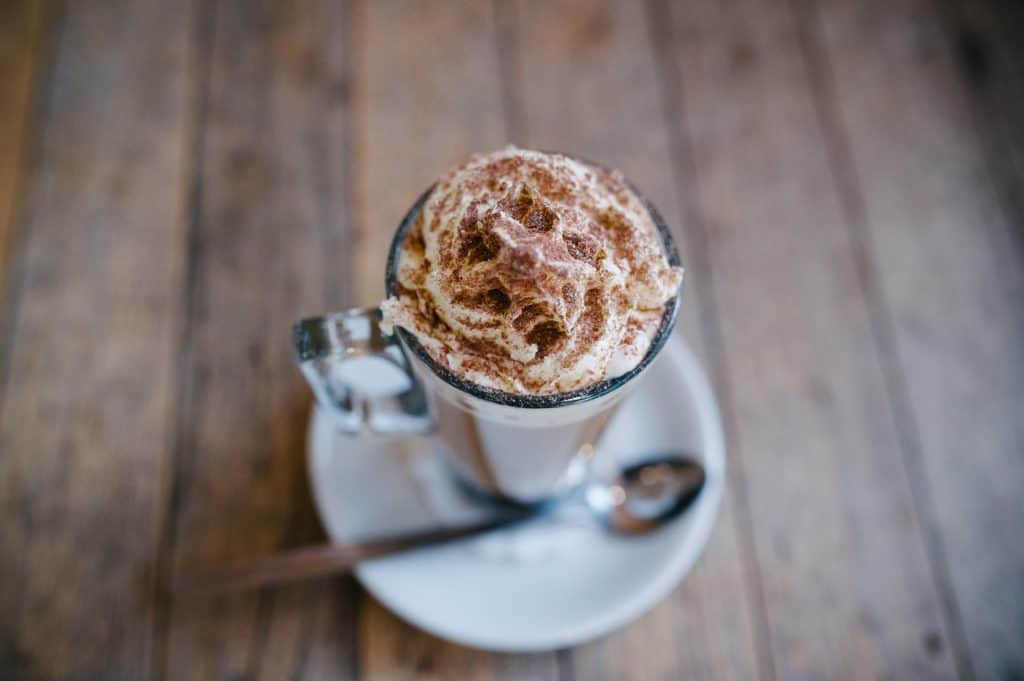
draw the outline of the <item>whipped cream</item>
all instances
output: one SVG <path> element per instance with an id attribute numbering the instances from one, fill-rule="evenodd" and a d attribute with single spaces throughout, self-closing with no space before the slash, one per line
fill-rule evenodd
<path id="1" fill-rule="evenodd" d="M 440 179 L 403 242 L 397 269 L 398 296 L 382 302 L 385 330 L 397 325 L 413 333 L 438 364 L 486 388 L 521 394 L 550 394 L 574 390 L 628 372 L 644 358 L 667 303 L 676 295 L 683 276 L 681 268 L 669 266 L 650 213 L 618 172 L 597 168 L 564 156 L 509 147 L 495 152 L 475 156 Z"/>

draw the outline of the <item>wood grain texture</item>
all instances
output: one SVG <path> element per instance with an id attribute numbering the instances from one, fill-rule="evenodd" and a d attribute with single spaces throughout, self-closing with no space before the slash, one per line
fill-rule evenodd
<path id="1" fill-rule="evenodd" d="M 1024 484 L 1024 253 L 1020 248 L 1020 213 L 1004 190 L 1009 166 L 991 163 L 991 136 L 1002 140 L 1000 153 L 1010 160 L 1024 151 L 1003 134 L 1003 120 L 977 93 L 993 84 L 994 74 L 970 73 L 997 67 L 964 64 L 964 33 L 947 33 L 932 3 L 915 0 L 850 4 L 832 0 L 805 14 L 811 32 L 826 53 L 823 96 L 830 100 L 838 121 L 832 140 L 837 160 L 856 178 L 847 197 L 847 212 L 862 240 L 883 311 L 881 344 L 890 356 L 888 370 L 893 393 L 901 402 L 918 495 L 930 515 L 934 558 L 942 573 L 952 616 L 962 621 L 962 635 L 953 641 L 966 677 L 1008 680 L 1024 676 L 1024 509 L 1019 496 Z"/>
<path id="2" fill-rule="evenodd" d="M 184 338 L 187 391 L 183 394 L 174 491 L 165 547 L 176 569 L 222 563 L 322 540 L 308 490 L 304 444 L 310 397 L 293 359 L 290 328 L 295 319 L 325 311 L 334 268 L 344 269 L 346 256 L 335 248 L 346 229 L 342 164 L 347 162 L 344 118 L 347 90 L 343 18 L 334 2 L 236 1 L 207 5 L 196 21 L 207 63 L 208 83 L 201 106 L 204 128 L 199 144 L 193 232 L 189 329 Z M 330 661 L 335 679 L 354 676 L 354 584 L 344 578 L 325 585 L 301 585 L 209 599 L 178 599 L 168 603 L 166 648 L 158 675 L 173 679 L 278 679 L 320 675 L 322 668 L 309 670 L 309 657 Z"/>
<path id="3" fill-rule="evenodd" d="M 516 77 L 514 91 L 526 135 L 520 143 L 536 148 L 562 150 L 621 169 L 660 209 L 677 237 L 687 274 L 680 330 L 693 347 L 704 357 L 704 297 L 706 268 L 701 260 L 700 234 L 676 181 L 671 136 L 665 120 L 664 93 L 660 92 L 650 22 L 642 3 L 566 2 L 521 2 L 503 16 L 506 29 L 515 31 L 513 60 Z M 574 679 L 643 679 L 648 678 L 737 679 L 763 678 L 756 661 L 754 602 L 744 571 L 749 554 L 744 554 L 735 518 L 738 489 L 732 484 L 707 551 L 684 585 L 646 616 L 619 632 L 569 653 L 567 668 Z M 552 15 L 564 18 L 560 21 L 545 20 Z"/>
<path id="4" fill-rule="evenodd" d="M 711 276 L 722 333 L 732 414 L 736 427 L 731 445 L 747 471 L 756 550 L 766 605 L 773 666 L 778 679 L 955 678 L 956 670 L 943 644 L 949 639 L 944 614 L 913 502 L 898 429 L 888 394 L 858 268 L 862 266 L 850 237 L 829 159 L 797 26 L 791 13 L 762 3 L 740 0 L 729 2 L 695 2 L 671 6 L 674 55 L 681 80 L 681 126 L 692 148 L 698 206 L 707 234 Z"/>
<path id="5" fill-rule="evenodd" d="M 513 655 L 483 652 L 450 643 L 420 630 L 398 619 L 371 597 L 366 597 L 360 629 L 360 648 L 364 665 L 361 678 L 370 680 L 415 679 L 460 679 L 552 681 L 559 679 L 557 662 L 554 653 L 522 654 Z"/>
<path id="6" fill-rule="evenodd" d="M 496 25 L 490 3 L 429 3 L 377 1 L 358 4 L 352 33 L 357 36 L 358 79 L 354 85 L 357 207 L 354 220 L 358 226 L 356 290 L 362 304 L 376 304 L 383 294 L 385 253 L 399 222 L 416 198 L 443 172 L 472 153 L 497 148 L 506 141 L 502 93 L 495 41 Z M 361 671 L 366 679 L 446 678 L 475 679 L 507 678 L 554 679 L 557 673 L 555 655 L 516 657 L 472 651 L 440 640 L 403 623 L 368 597 L 360 625 Z"/>
<path id="7" fill-rule="evenodd" d="M 49 3 L 42 0 L 13 0 L 0 6 L 0 82 L 3 86 L 0 96 L 0 299 L 5 299 L 4 290 L 7 283 L 7 268 L 10 258 L 12 225 L 15 221 L 21 193 L 23 171 L 28 151 L 28 141 L 35 127 L 31 125 L 34 84 L 43 63 L 40 52 L 50 17 Z M 0 334 L 6 330 L 0 326 Z"/>
<path id="8" fill-rule="evenodd" d="M 1024 5 L 1013 0 L 942 0 L 939 4 L 954 69 L 959 73 L 964 87 L 956 89 L 959 96 L 964 97 L 974 116 L 978 143 L 985 156 L 997 197 L 1008 220 L 1016 248 L 1024 255 L 1024 154 L 1024 127 L 1020 124 L 1024 117 L 1024 45 L 1020 38 L 1024 31 Z"/>
<path id="9" fill-rule="evenodd" d="M 357 40 L 357 80 L 354 86 L 355 141 L 357 156 L 355 177 L 356 241 L 350 245 L 358 253 L 355 286 L 361 304 L 377 304 L 384 295 L 384 265 L 387 248 L 400 221 L 414 201 L 443 172 L 472 153 L 497 148 L 506 141 L 492 7 L 487 3 L 421 3 L 386 0 L 356 3 L 353 32 Z"/>
<path id="10" fill-rule="evenodd" d="M 17 298 L 0 430 L 0 667 L 5 678 L 140 678 L 146 673 L 152 648 L 153 558 L 171 446 L 176 338 L 184 279 L 187 140 L 189 135 L 188 12 L 163 2 L 110 2 L 100 6 L 71 3 L 65 10 L 39 121 L 42 130 L 21 218 L 20 275 L 10 295 Z"/>

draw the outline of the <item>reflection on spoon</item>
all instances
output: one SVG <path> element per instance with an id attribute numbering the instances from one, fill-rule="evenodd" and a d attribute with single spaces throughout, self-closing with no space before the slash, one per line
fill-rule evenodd
<path id="1" fill-rule="evenodd" d="M 612 531 L 621 534 L 640 534 L 654 530 L 678 515 L 691 505 L 699 495 L 706 481 L 705 471 L 701 465 L 692 459 L 675 456 L 665 456 L 627 466 L 612 481 L 588 485 L 583 492 L 587 507 Z"/>

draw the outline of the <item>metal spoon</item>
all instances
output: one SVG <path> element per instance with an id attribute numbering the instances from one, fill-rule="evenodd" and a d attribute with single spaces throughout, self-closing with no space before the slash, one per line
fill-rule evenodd
<path id="1" fill-rule="evenodd" d="M 502 506 L 505 510 L 496 517 L 475 525 L 437 530 L 403 537 L 351 544 L 328 544 L 296 549 L 244 562 L 181 575 L 173 583 L 172 590 L 178 592 L 216 592 L 245 589 L 330 575 L 345 571 L 366 560 L 479 535 L 547 514 L 570 503 L 580 503 L 612 533 L 627 535 L 642 534 L 656 529 L 684 511 L 697 499 L 707 479 L 703 467 L 692 459 L 669 455 L 626 466 L 609 481 L 589 483 L 569 501 L 555 502 L 538 507 Z"/>
<path id="2" fill-rule="evenodd" d="M 611 481 L 591 484 L 584 488 L 583 495 L 586 505 L 610 531 L 620 534 L 641 534 L 654 530 L 686 510 L 698 497 L 706 482 L 704 467 L 692 459 L 668 456 L 636 463 L 626 467 Z"/>

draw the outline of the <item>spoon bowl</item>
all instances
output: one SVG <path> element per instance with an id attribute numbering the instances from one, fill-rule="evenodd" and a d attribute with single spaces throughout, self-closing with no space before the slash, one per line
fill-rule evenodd
<path id="1" fill-rule="evenodd" d="M 620 535 L 637 535 L 653 531 L 672 520 L 691 506 L 703 490 L 707 478 L 704 467 L 693 457 L 680 451 L 652 456 L 619 469 L 612 477 L 590 481 L 562 496 L 529 505 L 486 495 L 463 481 L 458 480 L 462 493 L 483 507 L 492 507 L 497 515 L 515 522 L 541 517 L 556 516 L 565 511 L 574 512 L 581 510 L 595 519 L 610 533 Z"/>
<path id="2" fill-rule="evenodd" d="M 618 534 L 633 535 L 652 531 L 679 515 L 697 499 L 706 482 L 706 474 L 703 467 L 693 459 L 678 455 L 666 455 L 633 464 L 622 469 L 611 481 L 589 484 L 584 491 L 585 503 L 597 518 L 611 531 Z"/>

